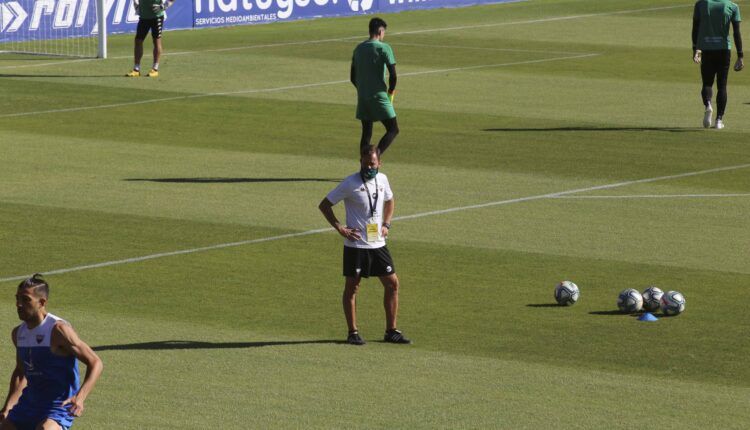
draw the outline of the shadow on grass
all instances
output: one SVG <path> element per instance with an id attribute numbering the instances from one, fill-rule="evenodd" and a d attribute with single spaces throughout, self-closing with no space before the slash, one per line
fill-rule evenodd
<path id="1" fill-rule="evenodd" d="M 284 182 L 341 182 L 341 179 L 317 178 L 211 178 L 208 177 L 204 178 L 130 178 L 124 179 L 124 181 L 135 182 L 149 182 L 172 183 L 195 183 L 204 184 L 227 183 L 261 183 Z"/>
<path id="2" fill-rule="evenodd" d="M 600 131 L 653 131 L 676 132 L 694 132 L 701 131 L 703 128 L 693 127 L 593 127 L 573 126 L 571 127 L 551 127 L 547 128 L 543 127 L 537 128 L 493 128 L 483 129 L 483 131 L 500 132 L 531 132 L 554 131 L 572 132 L 583 131 L 591 131 L 595 132 Z"/>
<path id="3" fill-rule="evenodd" d="M 539 308 L 546 308 L 555 307 L 553 308 L 561 307 L 561 308 L 566 306 L 559 305 L 554 303 L 540 303 L 536 304 L 527 304 L 526 307 Z"/>
<path id="4" fill-rule="evenodd" d="M 588 314 L 595 315 L 606 315 L 627 316 L 637 318 L 642 316 L 645 312 L 640 311 L 633 313 L 628 313 L 622 312 L 618 310 L 610 310 L 606 311 L 593 311 Z M 678 315 L 666 315 L 662 313 L 652 312 L 650 313 L 659 319 L 666 318 L 672 318 Z"/>
<path id="5" fill-rule="evenodd" d="M 45 60 L 49 61 L 51 59 L 48 57 L 46 58 L 38 56 L 29 57 L 23 56 L 16 54 L 9 54 L 0 56 L 0 62 L 7 61 L 25 61 L 29 60 L 38 61 Z"/>
<path id="6" fill-rule="evenodd" d="M 196 341 L 171 340 L 167 341 L 161 341 L 126 344 L 96 346 L 92 348 L 95 351 L 130 350 L 176 350 L 199 349 L 232 349 L 251 348 L 271 346 L 299 345 L 314 344 L 346 344 L 345 340 L 316 340 L 294 341 L 276 341 L 254 342 L 206 342 Z"/>
<path id="7" fill-rule="evenodd" d="M 641 314 L 637 313 L 629 313 L 623 312 L 619 310 L 608 310 L 606 311 L 595 311 L 589 312 L 589 314 L 594 315 L 616 315 L 623 316 L 627 315 L 632 316 L 638 316 Z"/>
<path id="8" fill-rule="evenodd" d="M 41 74 L 4 74 L 0 73 L 0 78 L 105 78 L 118 77 L 121 75 L 63 75 Z"/>

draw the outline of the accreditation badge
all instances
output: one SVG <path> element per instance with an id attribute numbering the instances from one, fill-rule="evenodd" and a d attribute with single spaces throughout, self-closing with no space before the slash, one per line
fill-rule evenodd
<path id="1" fill-rule="evenodd" d="M 375 219 L 370 219 L 368 223 L 366 224 L 367 242 L 377 242 L 380 238 L 378 224 Z"/>

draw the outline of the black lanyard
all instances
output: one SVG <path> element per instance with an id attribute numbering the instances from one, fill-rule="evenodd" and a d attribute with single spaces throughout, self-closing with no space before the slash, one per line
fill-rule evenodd
<path id="1" fill-rule="evenodd" d="M 375 192 L 372 200 L 371 201 L 369 189 L 366 182 L 363 174 L 360 174 L 363 184 L 369 205 L 371 218 L 375 216 L 379 195 L 378 190 L 377 177 L 375 177 Z"/>

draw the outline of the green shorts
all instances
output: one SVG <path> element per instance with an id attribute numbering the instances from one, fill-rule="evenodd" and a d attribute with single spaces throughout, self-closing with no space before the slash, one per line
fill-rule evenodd
<path id="1" fill-rule="evenodd" d="M 360 120 L 369 121 L 383 121 L 389 119 L 395 118 L 396 114 L 392 104 L 389 99 L 387 93 L 383 92 L 374 95 L 368 98 L 359 98 L 357 106 L 356 118 Z"/>

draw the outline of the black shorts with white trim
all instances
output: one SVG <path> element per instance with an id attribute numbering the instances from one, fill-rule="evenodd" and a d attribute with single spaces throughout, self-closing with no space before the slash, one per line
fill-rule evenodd
<path id="1" fill-rule="evenodd" d="M 349 247 L 344 246 L 343 259 L 343 275 L 347 277 L 353 277 L 388 276 L 396 273 L 395 266 L 389 251 L 386 246 L 374 249 Z"/>
<path id="2" fill-rule="evenodd" d="M 162 37 L 162 33 L 164 18 L 163 16 L 158 18 L 148 19 L 140 18 L 137 27 L 136 35 L 136 39 L 141 40 L 145 39 L 150 31 L 153 39 L 158 39 Z"/>

